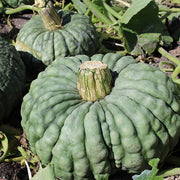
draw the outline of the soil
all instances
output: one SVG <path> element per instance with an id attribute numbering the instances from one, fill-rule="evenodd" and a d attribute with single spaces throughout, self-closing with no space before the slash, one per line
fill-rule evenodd
<path id="1" fill-rule="evenodd" d="M 6 16 L 0 15 L 0 35 L 6 38 L 15 40 L 18 32 L 23 26 L 33 15 L 32 11 L 28 11 L 26 12 L 20 13 L 9 16 L 10 17 Z M 26 167 L 21 165 L 20 162 L 4 162 L 0 163 L 0 180 L 26 180 L 28 179 Z M 142 58 L 141 56 L 141 62 L 146 63 L 148 63 L 154 66 L 159 67 L 159 62 L 164 61 L 169 61 L 168 59 L 162 56 L 157 52 L 154 53 L 154 54 L 149 57 L 146 57 Z M 178 41 L 174 41 L 171 47 L 166 48 L 167 51 L 175 57 L 180 58 L 180 42 Z M 126 173 L 122 173 L 122 174 L 110 177 L 110 180 L 128 180 L 132 179 L 130 175 Z M 172 33 L 178 27 L 180 27 L 180 18 L 175 24 L 173 23 L 174 24 L 169 23 L 168 26 L 169 32 Z M 15 120 L 12 120 L 9 124 L 15 127 L 20 128 L 20 120 L 19 114 L 15 117 L 19 117 Z M 164 178 L 164 180 L 180 180 L 180 176 L 176 175 L 177 176 L 172 176 Z M 21 141 L 20 143 L 21 145 L 25 144 L 26 146 L 27 142 Z M 17 108 L 14 113 L 20 112 Z M 168 76 L 172 73 L 168 72 Z"/>
<path id="2" fill-rule="evenodd" d="M 25 170 L 24 166 L 23 168 L 19 162 L 4 162 L 0 164 L 0 180 L 23 180 L 27 179 L 28 180 L 26 168 Z"/>

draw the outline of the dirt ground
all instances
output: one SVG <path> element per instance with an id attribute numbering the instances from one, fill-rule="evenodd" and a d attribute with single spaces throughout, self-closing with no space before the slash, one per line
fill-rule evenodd
<path id="1" fill-rule="evenodd" d="M 16 36 L 19 31 L 23 26 L 32 16 L 32 12 L 27 12 L 25 12 L 9 16 L 3 17 L 5 16 L 0 15 L 0 35 L 4 37 L 10 38 L 15 40 Z M 21 165 L 19 162 L 2 162 L 4 163 L 0 163 L 0 180 L 26 180 L 28 179 L 26 167 Z M 158 53 L 156 52 L 147 60 L 150 62 L 145 61 L 145 63 L 150 63 L 151 65 L 159 67 L 159 62 L 162 61 L 168 61 L 168 59 L 162 56 Z M 180 58 L 180 43 L 179 41 L 175 41 L 171 47 L 168 47 L 167 51 L 174 56 L 178 58 Z M 118 176 L 117 175 L 110 178 L 110 180 L 126 180 L 131 179 L 131 176 L 125 173 L 122 174 Z M 169 24 L 169 32 L 172 33 L 178 27 L 180 27 L 180 19 L 174 24 Z M 173 176 L 165 178 L 167 180 L 180 180 L 180 176 Z M 14 122 L 15 126 L 19 123 L 18 120 Z"/>

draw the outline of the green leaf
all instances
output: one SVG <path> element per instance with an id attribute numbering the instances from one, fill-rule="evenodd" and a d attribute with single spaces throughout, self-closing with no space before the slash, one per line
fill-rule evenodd
<path id="1" fill-rule="evenodd" d="M 3 8 L 3 4 L 0 0 L 0 13 L 3 13 L 4 7 Z"/>
<path id="2" fill-rule="evenodd" d="M 149 53 L 153 52 L 156 48 L 158 43 L 159 43 L 162 38 L 162 43 L 167 46 L 168 45 L 172 42 L 172 38 L 169 35 L 167 31 L 166 27 L 161 21 L 158 15 L 158 7 L 154 0 L 137 0 L 132 2 L 132 4 L 127 10 L 122 17 L 121 21 L 121 25 L 123 30 L 123 33 L 125 44 L 126 51 L 133 52 L 132 54 L 140 54 L 144 51 L 143 50 Z M 159 37 L 158 38 L 156 42 L 155 37 Z M 148 47 L 147 43 L 152 45 Z M 146 46 L 141 46 L 146 43 Z M 133 32 L 135 33 L 131 33 L 130 30 Z M 138 45 L 139 41 L 140 39 L 140 45 L 139 43 Z M 159 36 L 160 33 L 161 38 Z"/>
<path id="3" fill-rule="evenodd" d="M 124 14 L 121 20 L 121 23 L 125 24 L 129 24 L 128 23 L 133 20 L 131 19 L 140 13 L 148 6 L 152 6 L 153 4 L 153 10 L 152 14 L 158 14 L 158 8 L 155 4 L 154 0 L 135 0 L 127 10 Z M 140 22 L 142 19 L 146 19 L 145 18 L 140 16 L 140 19 L 138 23 L 142 23 Z M 143 13 L 147 13 L 149 12 L 145 12 Z"/>
<path id="4" fill-rule="evenodd" d="M 167 17 L 169 20 L 173 22 L 173 21 L 178 20 L 178 19 L 180 16 L 180 12 L 174 12 L 176 13 L 172 13 L 168 16 Z"/>
<path id="5" fill-rule="evenodd" d="M 155 158 L 155 159 L 150 160 L 149 165 L 153 166 L 152 167 L 152 170 L 144 170 L 140 175 L 136 175 L 132 176 L 132 179 L 135 180 L 163 180 L 163 177 L 159 176 L 156 176 L 158 171 L 158 164 L 160 160 L 159 158 Z"/>
<path id="6" fill-rule="evenodd" d="M 99 5 L 102 4 L 103 6 L 103 1 L 105 0 L 93 1 L 93 2 L 90 0 L 83 0 L 84 4 L 86 4 L 86 5 L 91 12 L 92 10 L 92 12 L 99 20 L 108 25 L 111 25 L 113 23 L 111 19 L 108 17 L 106 9 L 102 6 Z M 94 4 L 96 3 L 98 2 L 98 4 Z M 105 12 L 102 12 L 103 11 Z"/>
<path id="7" fill-rule="evenodd" d="M 158 165 L 158 164 L 160 160 L 159 158 L 154 158 L 156 159 L 153 159 L 149 161 L 149 165 L 152 166 L 151 175 L 150 177 L 154 177 L 157 173 L 158 171 L 158 167 L 157 169 Z"/>
<path id="8" fill-rule="evenodd" d="M 87 6 L 82 2 L 80 1 L 82 0 L 72 0 L 73 3 L 77 11 L 81 14 L 85 14 L 86 10 L 87 10 Z"/>
<path id="9" fill-rule="evenodd" d="M 55 177 L 53 165 L 48 165 L 44 168 L 40 169 L 36 175 L 34 176 L 33 177 L 31 180 L 55 180 L 56 178 Z"/>
<path id="10" fill-rule="evenodd" d="M 159 41 L 160 41 L 160 33 L 146 33 L 138 35 L 138 39 L 137 44 L 139 46 L 135 46 L 133 51 L 131 52 L 134 54 L 142 54 L 143 52 L 143 50 L 147 52 L 149 54 L 150 54 L 155 50 L 157 46 Z M 142 49 L 142 52 L 136 53 L 140 50 L 138 49 Z"/>

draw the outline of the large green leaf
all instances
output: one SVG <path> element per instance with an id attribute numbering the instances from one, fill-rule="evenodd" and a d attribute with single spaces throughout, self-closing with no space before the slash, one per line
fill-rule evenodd
<path id="1" fill-rule="evenodd" d="M 134 23 L 139 23 L 134 25 L 137 26 L 138 24 L 142 24 L 142 21 L 144 21 L 143 24 L 147 23 L 147 18 L 149 19 L 153 19 L 150 17 L 145 16 L 147 17 L 145 18 L 140 15 L 143 14 L 149 14 L 149 11 L 154 10 L 151 13 L 153 16 L 158 14 L 158 8 L 155 3 L 154 0 L 134 0 L 130 7 L 127 10 L 124 14 L 121 20 L 121 22 L 125 24 Z M 151 6 L 151 10 L 149 7 L 146 12 L 145 10 L 144 12 L 144 10 L 147 6 Z M 139 17 L 139 19 L 136 18 L 137 14 Z M 134 20 L 135 18 L 135 22 Z M 142 14 L 139 14 L 140 13 Z"/>
<path id="2" fill-rule="evenodd" d="M 56 178 L 55 177 L 53 165 L 49 165 L 44 168 L 40 169 L 36 175 L 34 176 L 33 177 L 31 180 L 55 180 Z"/>
<path id="3" fill-rule="evenodd" d="M 73 3 L 77 11 L 81 14 L 85 14 L 86 10 L 87 10 L 87 6 L 80 0 L 71 0 Z"/>
<path id="4" fill-rule="evenodd" d="M 132 4 L 127 10 L 122 17 L 121 22 L 121 27 L 123 31 L 125 46 L 126 49 L 133 54 L 140 54 L 144 51 L 145 51 L 150 54 L 151 53 L 155 50 L 157 45 L 161 43 L 163 44 L 161 45 L 168 45 L 172 42 L 172 38 L 170 37 L 168 33 L 165 25 L 163 24 L 158 15 L 158 7 L 154 0 L 134 0 Z M 147 46 L 147 44 L 151 44 L 152 42 L 152 45 Z M 146 43 L 146 47 L 142 46 Z"/>
<path id="5" fill-rule="evenodd" d="M 138 42 L 134 48 L 132 52 L 134 54 L 143 54 L 143 50 L 147 52 L 149 54 L 151 54 L 156 48 L 160 40 L 160 35 L 162 34 L 158 33 L 145 33 L 138 35 L 138 39 L 137 43 Z"/>

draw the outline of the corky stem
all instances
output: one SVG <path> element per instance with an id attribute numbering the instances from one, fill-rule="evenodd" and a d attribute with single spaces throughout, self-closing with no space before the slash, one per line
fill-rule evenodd
<path id="1" fill-rule="evenodd" d="M 49 30 L 55 30 L 61 28 L 62 28 L 62 20 L 59 15 L 56 11 L 53 6 L 53 3 L 50 1 L 49 0 L 47 4 L 46 4 L 45 0 L 35 0 L 35 4 L 39 7 L 39 11 L 38 12 L 42 19 L 44 24 L 45 28 Z"/>
<path id="2" fill-rule="evenodd" d="M 108 64 L 103 64 L 102 62 L 98 61 L 86 61 L 86 62 L 80 65 L 80 69 L 79 70 L 77 86 L 79 93 L 84 100 L 91 101 L 95 101 L 105 97 L 111 91 L 111 87 L 112 77 L 107 65 Z"/>

